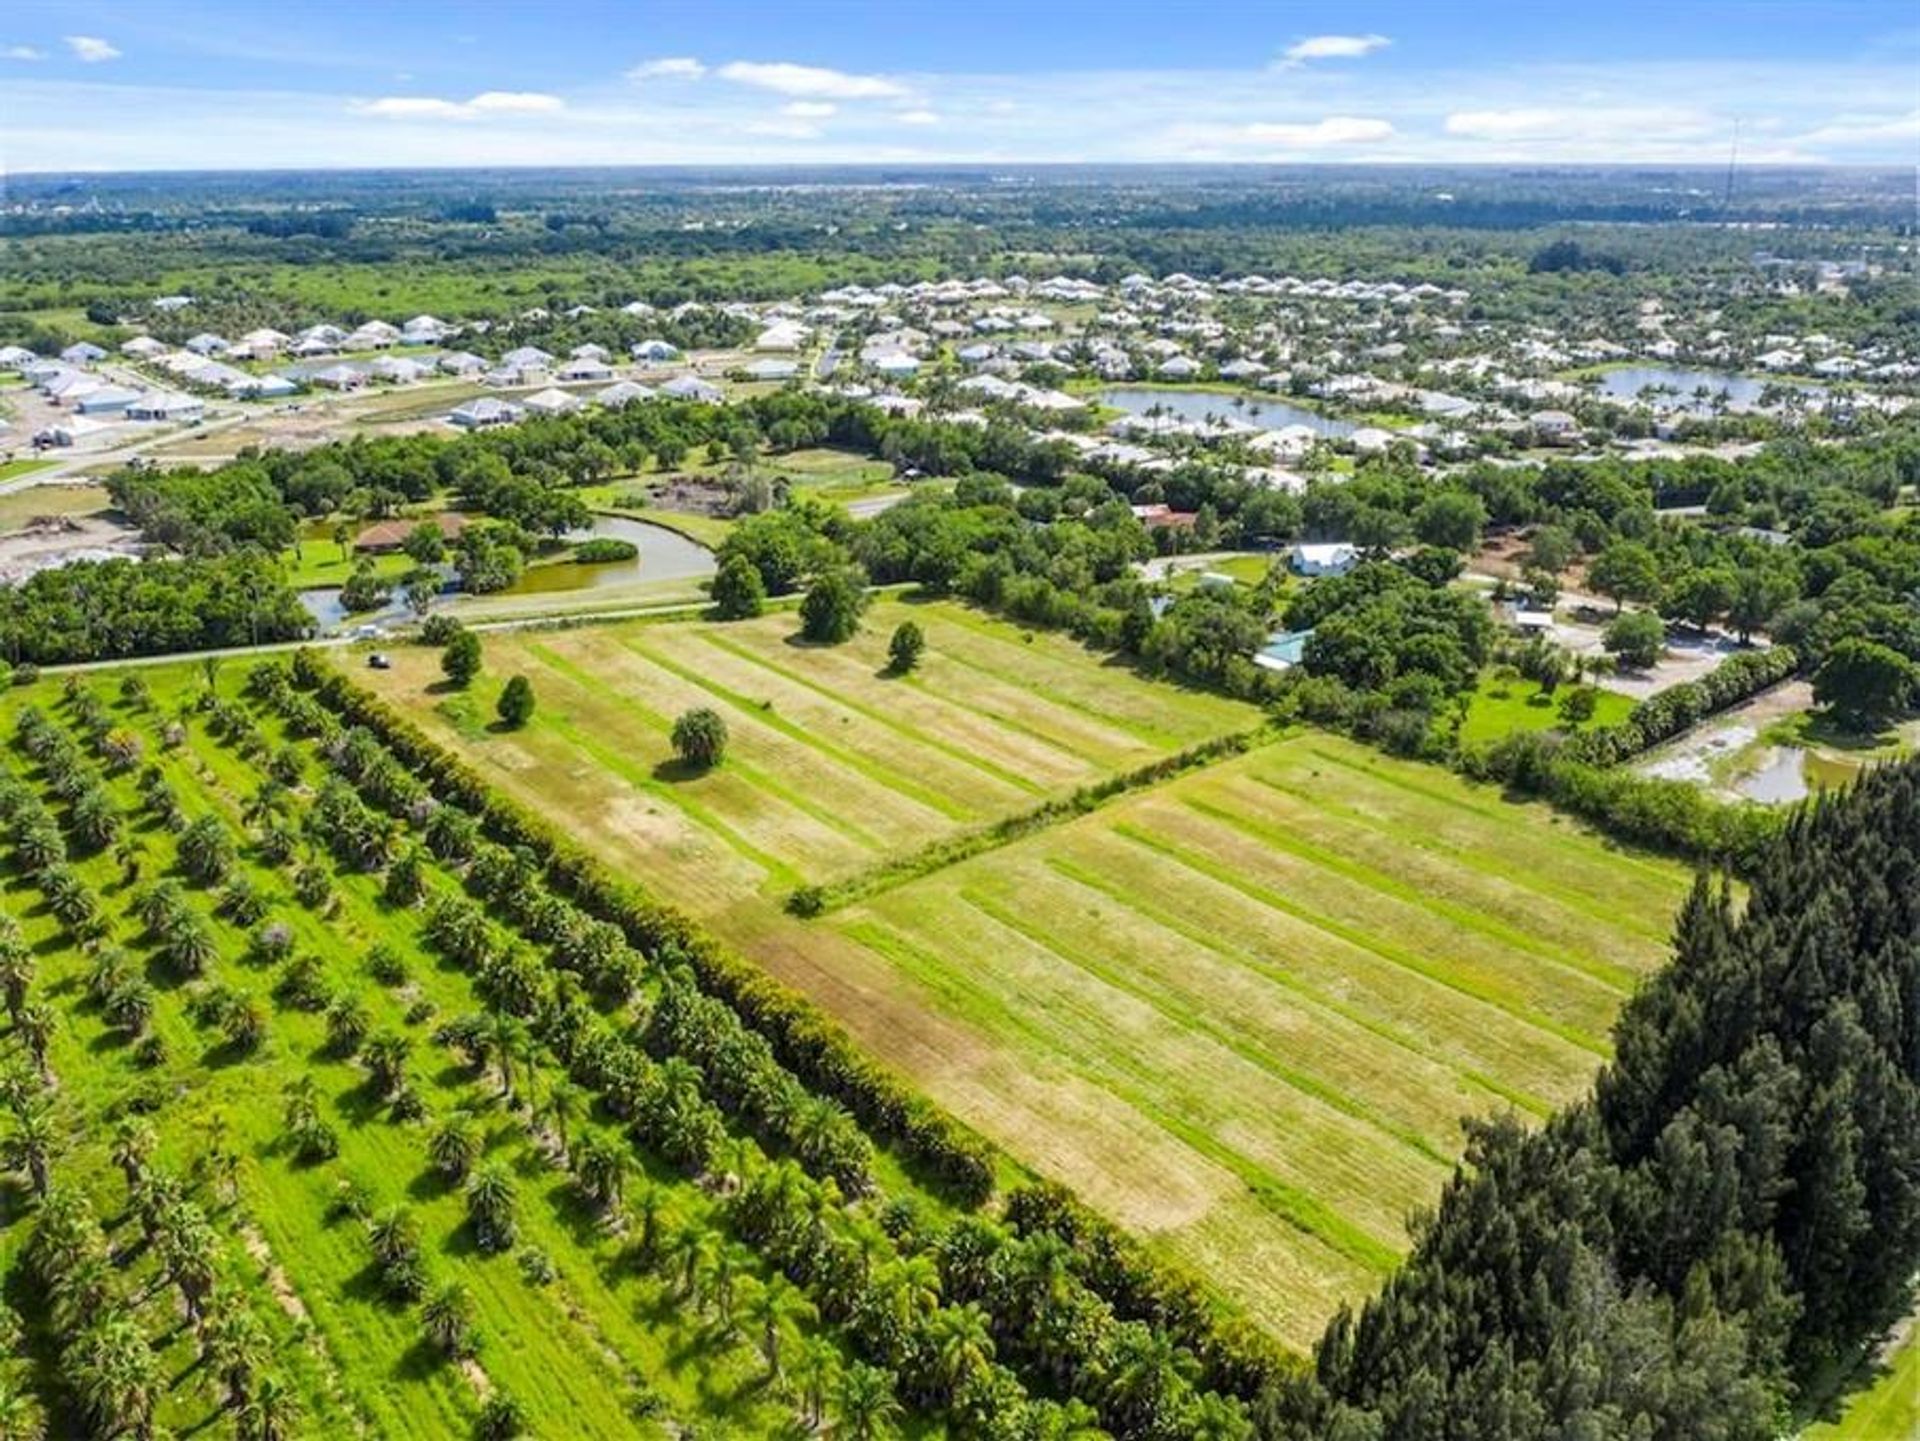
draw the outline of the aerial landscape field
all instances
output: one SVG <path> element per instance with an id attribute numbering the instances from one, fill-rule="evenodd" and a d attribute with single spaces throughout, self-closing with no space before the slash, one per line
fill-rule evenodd
<path id="1" fill-rule="evenodd" d="M 615 1441 L 1920 1441 L 1920 53 L 1909 17 L 1879 3 L 1539 6 L 816 4 L 248 7 L 231 0 L 20 0 L 0 13 L 0 1441 Z"/>
<path id="2" fill-rule="evenodd" d="M 1658 963 L 1688 878 L 1683 867 L 1621 851 L 1546 812 L 1317 734 L 1260 733 L 1251 707 L 1150 683 L 1054 637 L 1023 632 L 949 604 L 877 604 L 861 639 L 830 649 L 794 644 L 795 618 L 778 613 L 747 624 L 645 624 L 503 634 L 488 643 L 494 678 L 444 699 L 433 652 L 406 650 L 371 680 L 473 756 L 492 781 L 578 833 L 845 1020 L 857 1037 L 1026 1164 L 1068 1184 L 1222 1285 L 1293 1345 L 1310 1341 L 1337 1301 L 1366 1294 L 1405 1246 L 1405 1221 L 1461 1152 L 1460 1117 L 1512 1106 L 1540 1117 L 1580 1092 L 1603 1058 L 1613 1015 L 1638 978 Z M 1200 742 L 1251 733 L 1250 751 L 922 875 L 887 873 L 827 918 L 798 922 L 782 909 L 795 888 L 836 884 Z M 721 705 L 733 736 L 726 765 L 702 776 L 675 773 L 670 717 L 700 702 Z M 516 673 L 534 679 L 542 709 L 525 730 L 488 732 L 494 688 Z M 879 636 L 910 615 L 928 635 L 927 656 L 910 677 L 889 676 Z"/>

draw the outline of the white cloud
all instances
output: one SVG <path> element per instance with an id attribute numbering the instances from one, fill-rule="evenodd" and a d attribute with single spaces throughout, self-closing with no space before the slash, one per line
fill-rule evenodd
<path id="1" fill-rule="evenodd" d="M 808 140 L 820 138 L 821 132 L 818 126 L 802 120 L 773 119 L 751 122 L 742 127 L 747 134 L 772 138 L 794 140 Z"/>
<path id="2" fill-rule="evenodd" d="M 645 61 L 628 70 L 625 75 L 629 80 L 642 81 L 653 79 L 688 80 L 698 80 L 706 74 L 706 67 L 700 60 L 690 57 L 662 57 Z"/>
<path id="3" fill-rule="evenodd" d="M 1313 60 L 1361 58 L 1387 46 L 1392 42 L 1388 37 L 1372 33 L 1364 35 L 1322 35 L 1305 38 L 1288 47 L 1283 53 L 1282 64 L 1289 67 L 1303 64 Z"/>
<path id="4" fill-rule="evenodd" d="M 32 46 L 26 45 L 11 45 L 0 51 L 0 58 L 17 61 L 40 61 L 46 58 L 44 52 Z"/>
<path id="5" fill-rule="evenodd" d="M 906 87 L 880 76 L 850 74 L 835 70 L 783 62 L 757 62 L 735 61 L 721 67 L 716 73 L 726 80 L 796 97 L 847 100 L 904 98 L 908 93 Z"/>
<path id="6" fill-rule="evenodd" d="M 1227 138 L 1242 144 L 1296 148 L 1318 148 L 1328 146 L 1376 143 L 1394 138 L 1396 132 L 1392 123 L 1384 119 L 1341 116 L 1330 116 L 1314 122 L 1254 122 L 1241 127 Z"/>
<path id="7" fill-rule="evenodd" d="M 349 107 L 357 113 L 385 118 L 406 119 L 434 118 L 464 120 L 492 116 L 509 116 L 553 113 L 564 109 L 564 102 L 558 97 L 542 93 L 489 91 L 478 94 L 463 103 L 436 97 L 382 97 L 374 100 L 353 102 Z"/>
<path id="8" fill-rule="evenodd" d="M 1679 107 L 1576 106 L 1572 107 L 1527 107 L 1453 112 L 1446 116 L 1442 127 L 1447 134 L 1477 140 L 1498 141 L 1640 139 L 1696 138 L 1723 128 L 1713 118 L 1695 110 Z"/>
<path id="9" fill-rule="evenodd" d="M 898 113 L 895 118 L 899 123 L 914 126 L 930 126 L 940 124 L 941 117 L 935 112 L 927 109 L 914 109 Z"/>
<path id="10" fill-rule="evenodd" d="M 838 107 L 832 103 L 813 101 L 795 101 L 783 107 L 782 112 L 786 116 L 798 119 L 823 119 L 837 114 Z"/>
<path id="11" fill-rule="evenodd" d="M 122 52 L 108 41 L 98 37 L 82 35 L 71 35 L 62 37 L 74 55 L 84 63 L 98 63 L 119 58 Z"/>
<path id="12" fill-rule="evenodd" d="M 1799 144 L 1832 145 L 1844 146 L 1920 138 L 1920 107 L 1901 115 L 1880 115 L 1846 114 L 1837 116 L 1810 132 L 1795 138 Z"/>

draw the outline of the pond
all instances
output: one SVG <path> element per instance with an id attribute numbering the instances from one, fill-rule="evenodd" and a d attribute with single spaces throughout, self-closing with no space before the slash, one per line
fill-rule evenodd
<path id="1" fill-rule="evenodd" d="M 1604 372 L 1600 377 L 1601 394 L 1620 401 L 1636 401 L 1646 387 L 1663 387 L 1677 394 L 1656 398 L 1655 403 L 1669 402 L 1700 413 L 1711 411 L 1711 398 L 1724 390 L 1730 403 L 1737 406 L 1755 405 L 1769 385 L 1782 385 L 1782 382 L 1729 372 L 1646 365 L 1621 367 Z M 1818 393 L 1821 387 L 1798 383 L 1790 387 L 1808 395 Z M 1703 386 L 1708 394 L 1704 401 L 1695 394 Z"/>
<path id="2" fill-rule="evenodd" d="M 591 528 L 569 535 L 568 540 L 575 543 L 592 538 L 614 538 L 632 543 L 640 550 L 636 559 L 592 565 L 561 561 L 530 566 L 506 595 L 534 595 L 599 589 L 641 581 L 697 579 L 714 573 L 713 551 L 666 527 L 623 516 L 597 515 Z M 322 634 L 361 624 L 389 625 L 409 616 L 404 600 L 398 594 L 378 611 L 349 613 L 341 605 L 339 587 L 323 587 L 300 591 L 300 597 Z M 455 595 L 448 603 L 456 608 L 463 598 Z"/>
<path id="3" fill-rule="evenodd" d="M 1158 407 L 1159 412 L 1199 423 L 1212 417 L 1241 421 L 1269 430 L 1299 425 L 1331 438 L 1351 435 L 1358 427 L 1350 421 L 1323 415 L 1276 398 L 1249 395 L 1236 391 L 1208 389 L 1159 389 L 1123 386 L 1104 388 L 1096 394 L 1101 404 L 1141 416 Z"/>
<path id="4" fill-rule="evenodd" d="M 1734 787 L 1742 797 L 1766 804 L 1785 804 L 1805 799 L 1813 790 L 1822 790 L 1846 784 L 1857 776 L 1860 768 L 1851 761 L 1796 747 L 1778 747 L 1769 751 L 1760 766 L 1739 780 Z"/>

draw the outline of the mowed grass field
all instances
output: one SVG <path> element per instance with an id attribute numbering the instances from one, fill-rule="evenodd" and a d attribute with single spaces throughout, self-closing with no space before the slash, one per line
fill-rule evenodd
<path id="1" fill-rule="evenodd" d="M 846 648 L 797 647 L 791 614 L 726 625 L 684 622 L 486 637 L 488 675 L 468 697 L 430 694 L 437 654 L 413 650 L 371 681 L 465 744 L 496 780 L 591 840 L 642 885 L 691 909 L 775 974 L 815 996 L 863 1042 L 1035 1171 L 1061 1182 L 1238 1300 L 1285 1340 L 1304 1349 L 1335 1305 L 1376 1288 L 1405 1248 L 1407 1215 L 1433 1200 L 1464 1144 L 1460 1118 L 1509 1108 L 1537 1118 L 1580 1093 L 1604 1057 L 1611 1018 L 1639 978 L 1662 961 L 1670 917 L 1689 883 L 1683 867 L 1623 852 L 1553 812 L 1317 732 L 1294 733 L 959 863 L 888 886 L 812 922 L 779 910 L 793 885 L 828 883 L 1197 741 L 1257 724 L 1252 708 L 1143 679 L 1052 635 L 1033 635 L 957 606 L 885 602 Z M 671 718 L 693 703 L 722 710 L 734 739 L 720 771 L 688 781 L 667 762 Z M 515 671 L 533 679 L 541 709 L 528 731 L 506 736 L 485 728 L 495 690 Z M 927 661 L 906 681 L 882 676 L 886 635 L 909 613 L 927 630 Z"/>
<path id="2" fill-rule="evenodd" d="M 796 645 L 797 617 L 781 612 L 747 623 L 614 624 L 581 629 L 498 633 L 486 637 L 486 673 L 470 692 L 449 697 L 428 691 L 440 675 L 436 650 L 400 647 L 390 672 L 366 672 L 367 684 L 430 712 L 445 733 L 459 733 L 507 789 L 600 837 L 655 892 L 704 916 L 756 899 L 777 906 L 796 885 L 840 879 L 947 834 L 977 826 L 1210 737 L 1258 725 L 1257 709 L 1208 694 L 1147 685 L 1059 636 L 1023 633 L 955 605 L 882 600 L 870 608 L 860 635 L 844 647 Z M 725 717 L 732 738 L 726 764 L 705 775 L 686 776 L 673 764 L 668 732 L 679 713 L 708 705 Z M 498 689 L 516 672 L 531 679 L 540 707 L 526 731 L 503 735 L 488 729 Z M 888 636 L 909 617 L 929 636 L 926 660 L 910 677 L 886 675 Z"/>

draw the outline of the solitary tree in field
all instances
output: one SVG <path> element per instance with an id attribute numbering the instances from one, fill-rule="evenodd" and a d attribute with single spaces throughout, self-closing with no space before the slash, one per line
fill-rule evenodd
<path id="1" fill-rule="evenodd" d="M 475 633 L 463 627 L 455 632 L 448 641 L 442 653 L 442 670 L 450 682 L 461 688 L 468 686 L 481 670 L 482 656 L 480 640 Z"/>
<path id="2" fill-rule="evenodd" d="M 535 696 L 531 684 L 523 674 L 511 677 L 502 691 L 496 706 L 497 716 L 506 728 L 516 730 L 522 728 L 531 718 L 535 709 Z"/>
<path id="3" fill-rule="evenodd" d="M 728 741 L 727 727 L 721 716 L 711 708 L 701 707 L 684 712 L 675 722 L 671 737 L 676 754 L 687 765 L 705 769 L 718 765 L 723 758 Z"/>
<path id="4" fill-rule="evenodd" d="M 907 674 L 917 667 L 925 647 L 924 634 L 916 622 L 909 620 L 901 623 L 894 632 L 889 643 L 890 668 L 897 674 Z"/>

